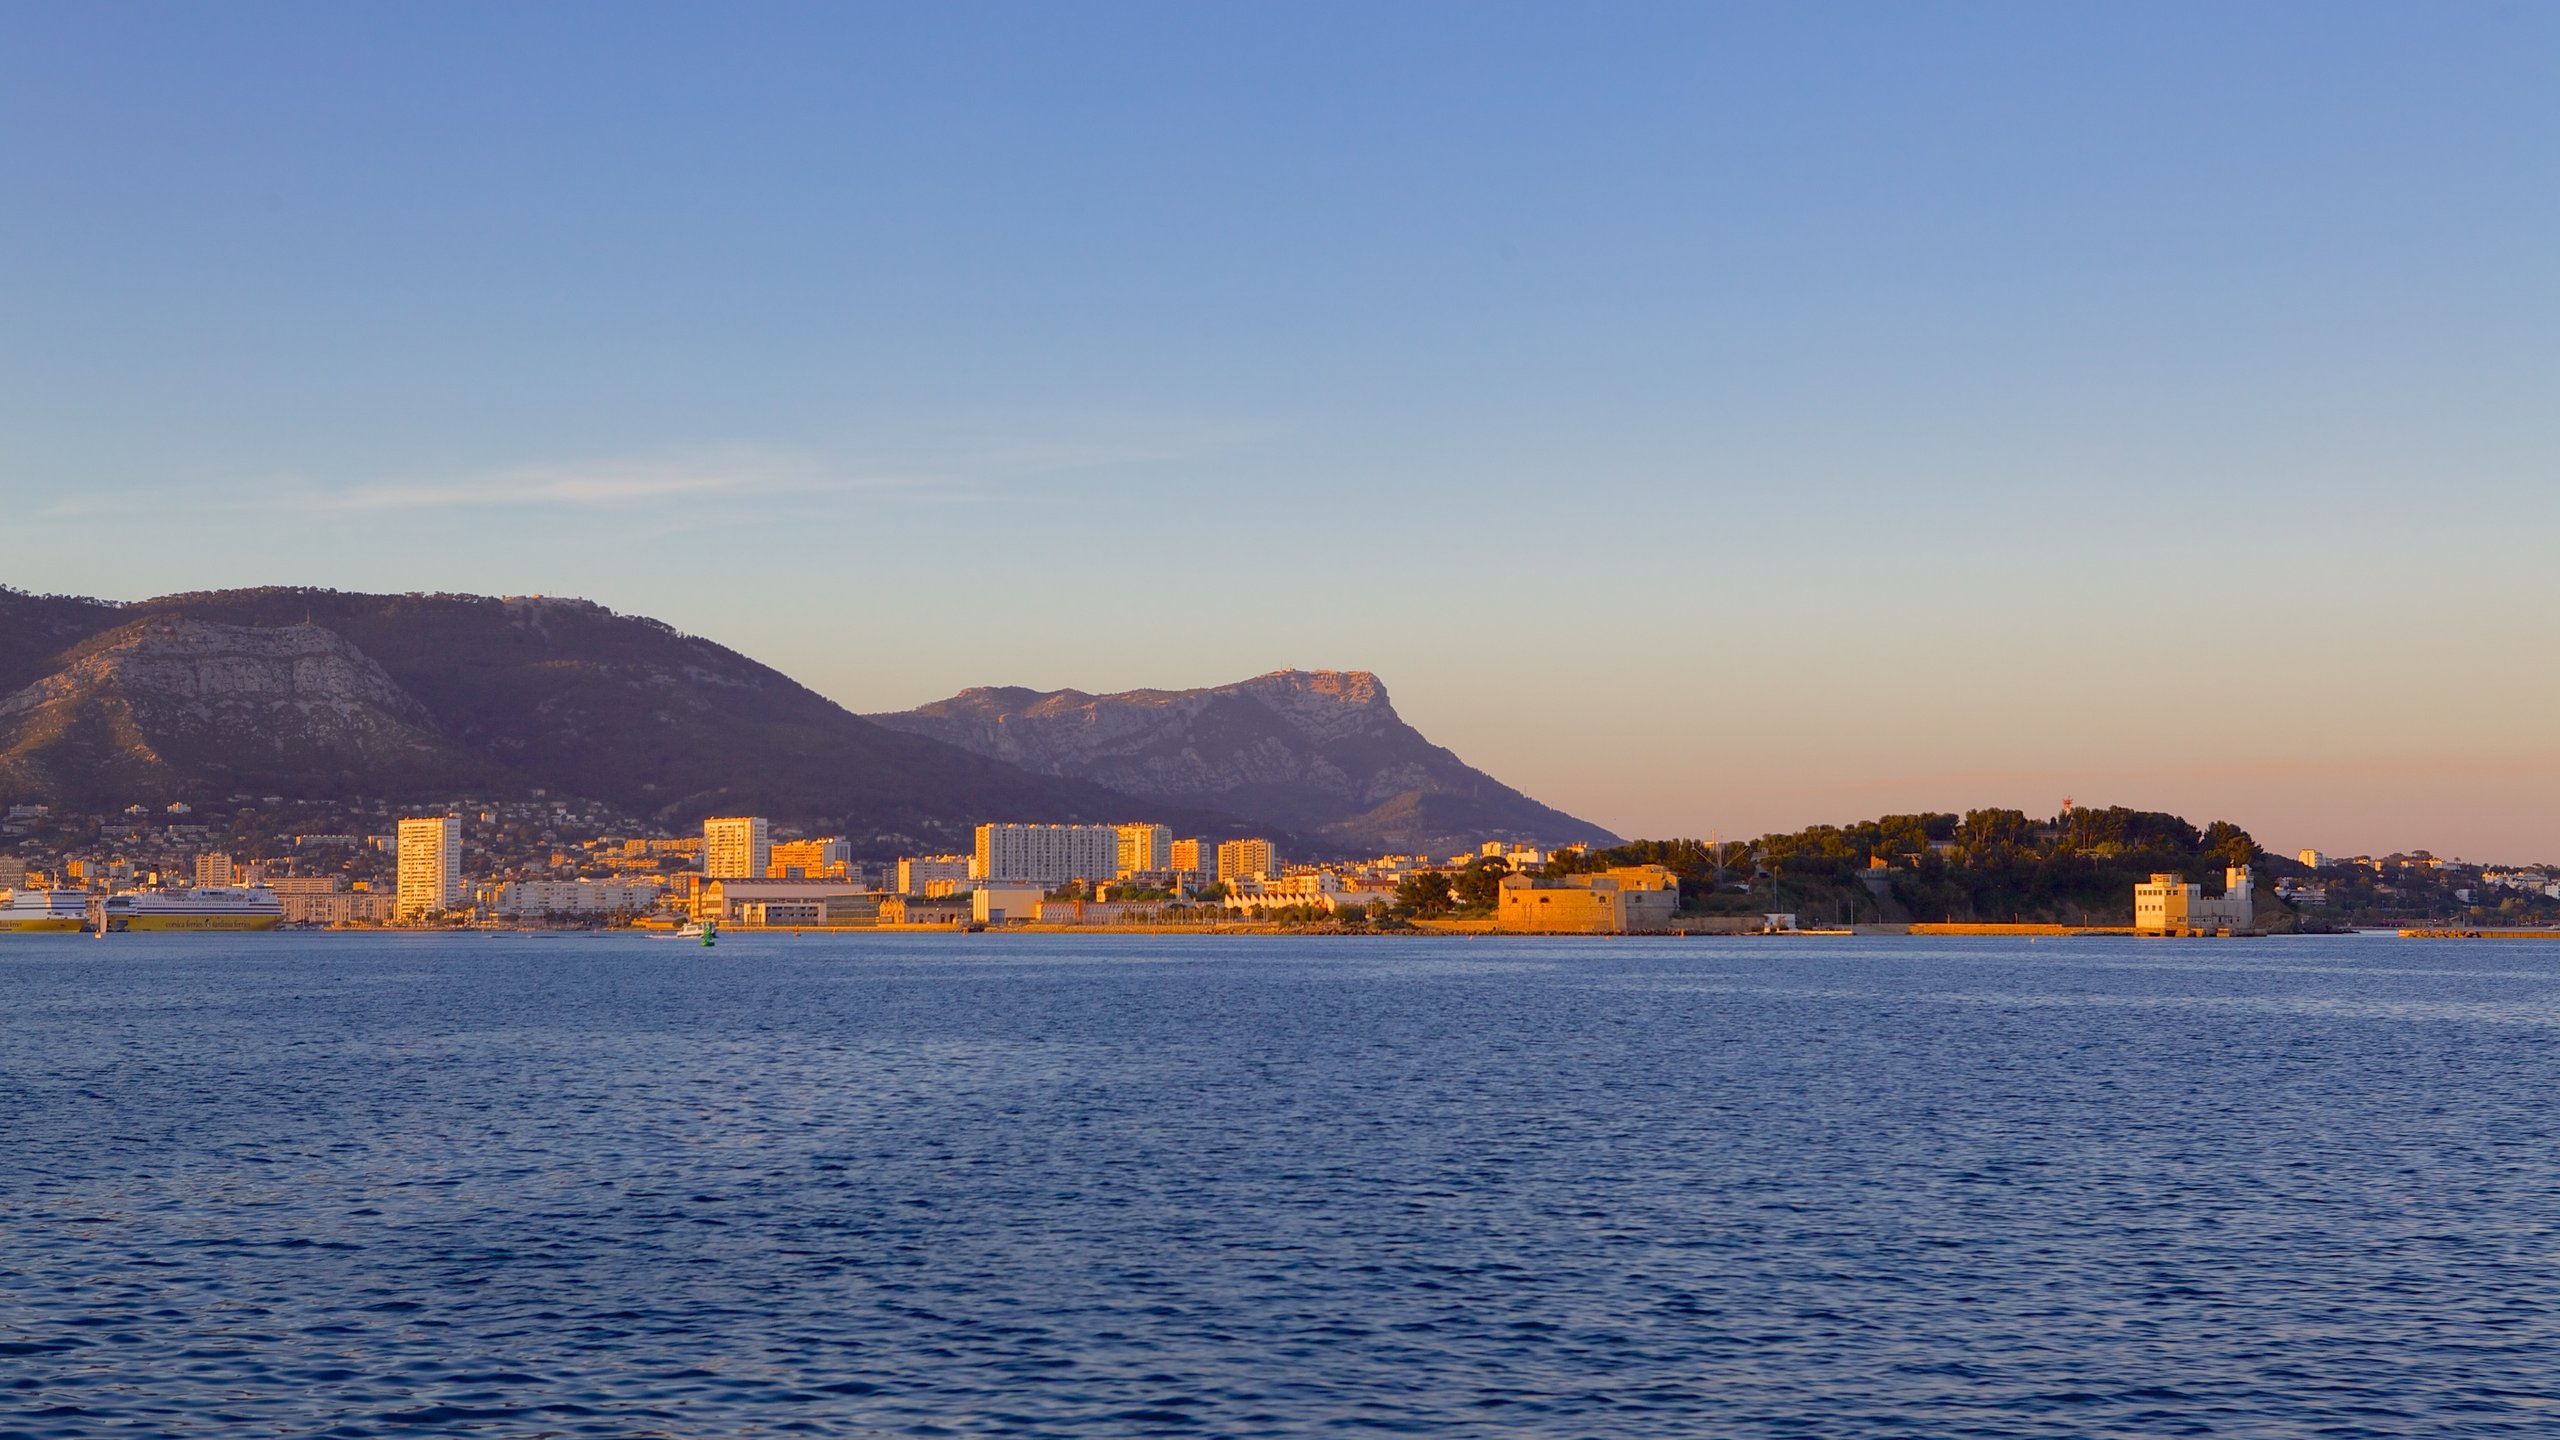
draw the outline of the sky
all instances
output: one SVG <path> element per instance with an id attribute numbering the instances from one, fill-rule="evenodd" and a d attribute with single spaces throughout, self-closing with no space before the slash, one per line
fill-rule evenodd
<path id="1" fill-rule="evenodd" d="M 975 684 L 1106 690 L 1216 684 L 1287 666 L 1372 669 L 1423 732 L 1529 794 L 1628 835 L 1737 835 L 1921 809 L 2123 804 L 2241 822 L 2270 848 L 2560 858 L 2560 7 L 2544 4 L 1807 4 L 95 5 L 0 2 L 0 474 L 9 585 L 122 599 L 253 583 L 582 596 L 716 639 L 863 711 L 906 708 Z"/>

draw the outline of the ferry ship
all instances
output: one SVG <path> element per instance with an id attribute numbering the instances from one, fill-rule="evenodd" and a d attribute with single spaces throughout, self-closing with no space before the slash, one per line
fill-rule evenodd
<path id="1" fill-rule="evenodd" d="M 90 928 L 90 897 L 81 890 L 30 890 L 11 891 L 5 904 L 0 904 L 0 931 L 80 931 Z"/>
<path id="2" fill-rule="evenodd" d="M 106 917 L 111 928 L 135 932 L 162 931 L 259 931 L 276 929 L 284 917 L 280 899 L 264 887 L 148 891 L 112 896 L 106 900 Z"/>

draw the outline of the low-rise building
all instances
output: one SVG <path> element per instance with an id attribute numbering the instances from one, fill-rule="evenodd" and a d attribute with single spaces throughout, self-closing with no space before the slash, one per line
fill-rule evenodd
<path id="1" fill-rule="evenodd" d="M 744 925 L 743 905 L 775 902 L 822 902 L 833 898 L 869 895 L 876 902 L 876 892 L 861 891 L 845 880 L 792 880 L 712 878 L 703 880 L 694 895 L 690 908 L 693 919 Z"/>
<path id="2" fill-rule="evenodd" d="M 284 924 L 331 926 L 383 925 L 391 923 L 397 915 L 398 896 L 395 891 L 351 890 L 340 889 L 277 893 Z"/>
<path id="3" fill-rule="evenodd" d="M 821 923 L 831 926 L 873 926 L 884 922 L 889 902 L 895 898 L 878 891 L 855 891 L 828 896 L 821 901 Z"/>
<path id="4" fill-rule="evenodd" d="M 2323 907 L 2329 903 L 2329 891 L 2326 882 L 2282 879 L 2275 884 L 2275 893 L 2279 899 L 2297 907 Z"/>
<path id="5" fill-rule="evenodd" d="M 808 879 L 850 879 L 851 857 L 849 842 L 841 836 L 815 839 L 772 842 L 764 874 L 766 878 L 791 880 Z"/>
<path id="6" fill-rule="evenodd" d="M 737 899 L 734 926 L 739 929 L 774 928 L 868 928 L 881 923 L 883 909 L 889 897 L 875 891 L 842 891 L 839 885 L 839 893 Z"/>
<path id="7" fill-rule="evenodd" d="M 1320 871 L 1265 878 L 1244 875 L 1228 883 L 1228 892 L 1221 904 L 1227 910 L 1254 916 L 1278 910 L 1314 908 L 1337 914 L 1362 911 L 1375 901 L 1390 899 L 1392 895 L 1353 887 L 1332 871 Z"/>
<path id="8" fill-rule="evenodd" d="M 1099 925 L 1142 923 L 1152 917 L 1161 907 L 1163 902 L 1125 902 L 1045 899 L 1038 905 L 1037 918 L 1040 924 Z"/>
<path id="9" fill-rule="evenodd" d="M 947 895 L 967 890 L 972 868 L 972 857 L 956 854 L 902 858 L 897 863 L 894 889 L 901 895 L 915 896 Z"/>
<path id="10" fill-rule="evenodd" d="M 623 879 L 523 880 L 503 882 L 490 888 L 488 902 L 491 913 L 503 918 L 530 918 L 542 916 L 596 918 L 617 914 L 638 915 L 656 908 L 664 887 L 655 878 L 627 878 Z"/>
<path id="11" fill-rule="evenodd" d="M 970 895 L 973 919 L 980 924 L 1022 923 L 1037 920 L 1046 891 L 1040 886 L 1013 886 L 980 884 Z"/>
<path id="12" fill-rule="evenodd" d="M 824 923 L 825 901 L 772 899 L 740 902 L 734 924 L 740 928 L 816 927 Z"/>
<path id="13" fill-rule="evenodd" d="M 2254 925 L 2253 881 L 2250 866 L 2229 867 L 2224 896 L 2206 897 L 2200 885 L 2187 882 L 2177 873 L 2154 873 L 2149 882 L 2135 886 L 2134 927 L 2138 934 L 2163 935 L 2237 934 L 2249 931 Z"/>
<path id="14" fill-rule="evenodd" d="M 1495 918 L 1499 930 L 1522 933 L 1635 933 L 1670 929 L 1679 907 L 1678 879 L 1668 868 L 1657 865 L 1641 865 L 1549 879 L 1520 874 L 1506 875 L 1500 883 Z"/>
<path id="15" fill-rule="evenodd" d="M 899 895 L 886 896 L 882 901 L 878 923 L 885 925 L 930 925 L 957 926 L 969 923 L 974 917 L 973 899 L 968 893 L 934 897 Z"/>

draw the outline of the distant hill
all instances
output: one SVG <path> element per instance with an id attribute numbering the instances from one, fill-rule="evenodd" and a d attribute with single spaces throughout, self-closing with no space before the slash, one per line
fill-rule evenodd
<path id="1" fill-rule="evenodd" d="M 1353 852 L 1437 853 L 1497 837 L 1548 845 L 1585 841 L 1614 844 L 1618 837 L 1596 825 L 1540 804 L 1434 745 L 1397 715 L 1378 677 L 1366 672 L 1285 670 L 1228 685 L 1180 691 L 1141 690 L 1108 695 L 980 687 L 914 710 L 868 717 L 884 726 L 933 738 L 1044 776 L 1086 780 L 1160 803 L 1219 808 Z"/>
<path id="2" fill-rule="evenodd" d="M 760 813 L 876 840 L 958 845 L 977 819 L 1116 820 L 1135 818 L 1133 801 L 1077 778 L 1036 775 L 921 736 L 876 726 L 771 669 L 714 643 L 583 601 L 257 589 L 170 596 L 126 605 L 0 590 L 0 799 L 103 808 L 254 793 L 303 799 L 521 797 L 536 788 L 596 800 L 677 826 L 720 812 Z M 1182 815 L 1183 823 L 1210 827 L 1228 817 Z"/>

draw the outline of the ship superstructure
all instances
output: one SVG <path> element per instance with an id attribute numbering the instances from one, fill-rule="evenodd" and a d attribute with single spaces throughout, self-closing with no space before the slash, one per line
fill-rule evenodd
<path id="1" fill-rule="evenodd" d="M 6 904 L 0 904 L 0 931 L 79 931 L 89 927 L 91 898 L 85 891 L 69 889 L 23 889 L 9 892 Z"/>
<path id="2" fill-rule="evenodd" d="M 110 927 L 135 932 L 162 931 L 258 931 L 275 929 L 283 919 L 282 901 L 264 886 L 146 891 L 110 896 L 105 903 Z"/>

